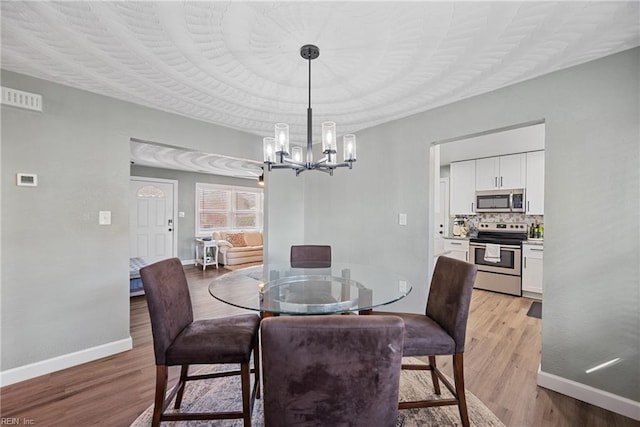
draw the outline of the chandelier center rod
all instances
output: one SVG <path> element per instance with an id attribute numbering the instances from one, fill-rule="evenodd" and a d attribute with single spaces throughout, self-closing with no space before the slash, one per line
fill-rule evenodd
<path id="1" fill-rule="evenodd" d="M 311 96 L 311 61 L 319 57 L 320 52 L 318 47 L 314 45 L 309 44 L 301 47 L 300 54 L 303 58 L 308 60 L 308 98 L 307 121 L 307 144 L 306 161 L 307 167 L 310 167 L 313 162 L 312 143 L 312 119 Z"/>

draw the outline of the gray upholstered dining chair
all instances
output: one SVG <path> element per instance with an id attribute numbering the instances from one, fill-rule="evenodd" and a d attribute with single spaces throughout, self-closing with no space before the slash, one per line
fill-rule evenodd
<path id="1" fill-rule="evenodd" d="M 327 245 L 292 245 L 290 251 L 290 263 L 292 268 L 322 268 L 331 267 L 331 246 Z"/>
<path id="2" fill-rule="evenodd" d="M 171 258 L 143 267 L 140 272 L 150 314 L 156 365 L 156 390 L 152 425 L 157 426 L 163 421 L 225 419 L 233 418 L 244 419 L 244 426 L 250 426 L 254 400 L 259 393 L 259 342 L 258 331 L 260 320 L 258 314 L 249 314 L 220 318 L 201 320 L 194 320 L 188 284 L 181 262 L 178 258 Z M 176 395 L 175 408 L 179 410 L 187 381 L 224 377 L 240 374 L 241 383 L 242 411 L 221 413 L 187 413 L 183 412 L 165 413 L 166 408 Z M 189 375 L 188 369 L 190 364 L 239 364 L 241 368 L 206 374 Z M 169 366 L 181 366 L 180 378 L 177 384 L 165 399 Z M 253 351 L 255 380 L 251 390 L 250 361 Z"/>
<path id="3" fill-rule="evenodd" d="M 264 319 L 261 326 L 262 344 L 265 427 L 312 426 L 331 426 L 346 425 L 354 427 L 395 426 L 398 414 L 398 401 L 403 339 L 403 323 L 400 318 L 391 316 L 343 316 L 337 315 L 273 317 Z"/>
<path id="4" fill-rule="evenodd" d="M 429 292 L 425 314 L 374 311 L 373 314 L 399 316 L 404 320 L 405 330 L 403 356 L 428 356 L 429 364 L 403 364 L 402 369 L 419 370 L 430 370 L 435 393 L 441 395 L 439 381 L 440 379 L 454 396 L 450 399 L 425 400 L 399 403 L 399 409 L 406 409 L 457 404 L 463 426 L 469 426 L 464 384 L 463 357 L 468 316 L 471 296 L 477 270 L 476 266 L 457 259 L 440 256 L 436 263 Z M 454 387 L 436 366 L 436 355 L 453 355 Z"/>

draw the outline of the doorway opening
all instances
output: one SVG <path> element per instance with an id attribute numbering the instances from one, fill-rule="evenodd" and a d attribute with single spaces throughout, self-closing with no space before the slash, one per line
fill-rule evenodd
<path id="1" fill-rule="evenodd" d="M 434 262 L 430 264 L 430 277 L 437 257 L 447 252 L 447 243 L 449 239 L 467 236 L 478 223 L 511 223 L 542 224 L 544 220 L 544 168 L 545 126 L 544 119 L 498 129 L 432 142 L 429 149 L 429 166 L 433 168 L 432 179 L 429 188 L 430 195 L 429 202 L 429 229 L 433 232 L 428 251 Z M 475 168 L 476 161 L 483 164 L 509 156 L 520 157 L 521 189 L 527 187 L 527 206 L 524 212 L 477 212 L 474 205 L 477 188 L 475 180 L 478 174 Z M 538 272 L 539 277 L 534 277 L 539 284 L 539 289 L 523 290 L 522 295 L 542 299 L 542 273 Z M 466 184 L 461 184 L 460 174 L 452 173 L 452 162 L 459 166 L 474 166 L 464 169 Z M 535 266 L 539 264 L 532 259 L 527 265 Z M 460 203 L 460 194 L 466 193 Z M 538 205 L 533 205 L 534 200 L 540 201 Z M 472 259 L 467 252 L 466 259 Z"/>

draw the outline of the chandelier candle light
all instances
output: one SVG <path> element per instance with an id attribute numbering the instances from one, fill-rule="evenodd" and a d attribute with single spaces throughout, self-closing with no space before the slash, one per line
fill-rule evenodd
<path id="1" fill-rule="evenodd" d="M 289 126 L 284 123 L 276 123 L 275 128 L 275 137 L 267 137 L 263 138 L 264 150 L 264 162 L 267 166 L 267 170 L 278 169 L 292 169 L 296 171 L 296 176 L 307 170 L 319 170 L 333 175 L 334 168 L 343 167 L 352 168 L 352 164 L 356 161 L 356 137 L 352 134 L 343 135 L 343 163 L 337 163 L 336 123 L 330 121 L 322 123 L 322 150 L 324 157 L 316 162 L 313 161 L 312 146 L 312 120 L 311 97 L 311 61 L 319 57 L 319 48 L 314 45 L 304 45 L 300 50 L 301 56 L 309 62 L 309 101 L 307 111 L 307 137 L 306 158 L 303 162 L 303 147 L 295 146 L 290 149 L 289 140 Z"/>

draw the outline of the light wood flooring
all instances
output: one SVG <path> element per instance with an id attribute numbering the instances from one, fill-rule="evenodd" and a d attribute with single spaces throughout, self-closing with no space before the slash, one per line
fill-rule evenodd
<path id="1" fill-rule="evenodd" d="M 627 427 L 640 425 L 636 421 L 536 386 L 536 374 L 540 360 L 541 334 L 541 320 L 525 316 L 532 300 L 478 290 L 474 290 L 468 324 L 465 363 L 466 388 L 478 397 L 508 426 L 550 426 Z M 130 351 L 16 384 L 0 388 L 0 409 L 2 418 L 9 417 L 31 420 L 38 426 L 129 426 L 153 401 L 155 378 L 155 370 L 151 332 L 145 297 L 131 298 L 131 333 L 134 348 Z M 186 267 L 196 318 L 218 317 L 241 313 L 245 311 L 217 301 L 208 294 L 207 287 L 212 278 L 227 271 L 210 268 L 205 273 L 192 267 Z M 440 357 L 438 361 L 444 372 L 451 376 L 450 358 Z M 172 371 L 172 382 L 176 379 L 177 371 Z"/>

